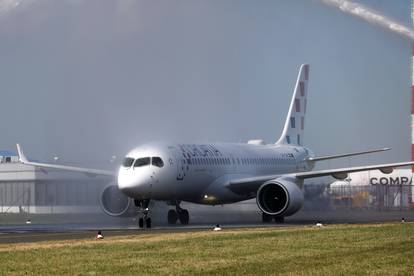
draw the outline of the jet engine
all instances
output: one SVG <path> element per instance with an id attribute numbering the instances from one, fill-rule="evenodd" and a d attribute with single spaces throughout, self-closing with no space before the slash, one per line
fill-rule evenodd
<path id="1" fill-rule="evenodd" d="M 126 214 L 131 204 L 131 199 L 129 198 L 119 190 L 118 186 L 112 183 L 107 185 L 102 192 L 100 199 L 100 205 L 102 209 L 107 215 L 114 216 L 121 216 Z"/>
<path id="2" fill-rule="evenodd" d="M 295 213 L 302 207 L 304 199 L 303 192 L 295 183 L 285 179 L 275 179 L 266 182 L 259 187 L 256 198 L 258 208 L 266 214 L 274 216 L 287 216 L 291 215 Z"/>

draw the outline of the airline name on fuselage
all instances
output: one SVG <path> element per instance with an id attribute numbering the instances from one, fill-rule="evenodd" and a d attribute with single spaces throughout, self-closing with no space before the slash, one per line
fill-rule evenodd
<path id="1" fill-rule="evenodd" d="M 379 177 L 381 178 L 374 177 L 370 178 L 370 184 L 373 185 L 412 185 L 412 176 L 411 178 L 404 176 L 400 177 Z"/>
<path id="2" fill-rule="evenodd" d="M 184 157 L 188 158 L 193 157 L 218 157 L 222 156 L 222 154 L 215 146 L 211 145 L 200 145 L 180 144 L 179 147 Z"/>
<path id="3" fill-rule="evenodd" d="M 183 156 L 183 157 L 187 158 L 196 157 L 222 157 L 223 155 L 221 151 L 217 149 L 214 145 L 208 144 L 209 145 L 204 144 L 200 145 L 192 144 L 179 144 L 178 146 L 180 149 Z M 295 158 L 294 154 L 292 153 L 282 153 L 281 156 L 283 158 Z"/>

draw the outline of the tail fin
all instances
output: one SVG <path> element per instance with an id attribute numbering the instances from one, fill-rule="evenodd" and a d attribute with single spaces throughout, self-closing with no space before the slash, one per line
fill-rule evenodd
<path id="1" fill-rule="evenodd" d="M 276 144 L 284 144 L 303 145 L 304 141 L 305 117 L 307 105 L 307 93 L 309 78 L 309 71 L 310 67 L 309 64 L 302 64 L 300 68 L 294 91 L 293 95 L 287 116 L 282 134 Z"/>

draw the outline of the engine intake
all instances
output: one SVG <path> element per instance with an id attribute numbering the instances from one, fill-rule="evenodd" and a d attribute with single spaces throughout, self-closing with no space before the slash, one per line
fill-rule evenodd
<path id="1" fill-rule="evenodd" d="M 264 183 L 258 190 L 256 198 L 257 204 L 260 210 L 269 215 L 276 215 L 287 216 L 291 215 L 295 213 L 302 207 L 304 199 L 303 193 L 299 187 L 293 182 L 283 179 L 276 179 Z"/>
<path id="2" fill-rule="evenodd" d="M 102 192 L 100 200 L 100 205 L 102 209 L 107 215 L 114 216 L 121 216 L 125 214 L 128 210 L 131 204 L 131 200 L 124 194 L 119 190 L 118 186 L 114 184 L 109 184 L 111 185 L 106 186 Z"/>

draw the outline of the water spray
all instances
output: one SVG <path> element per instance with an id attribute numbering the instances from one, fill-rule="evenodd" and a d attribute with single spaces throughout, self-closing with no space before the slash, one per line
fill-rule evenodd
<path id="1" fill-rule="evenodd" d="M 401 35 L 409 39 L 414 40 L 414 30 L 384 15 L 383 15 L 376 11 L 361 4 L 345 0 L 321 0 L 322 3 L 335 7 L 346 13 L 354 16 L 364 20 L 370 23 L 381 27 L 387 30 Z"/>

